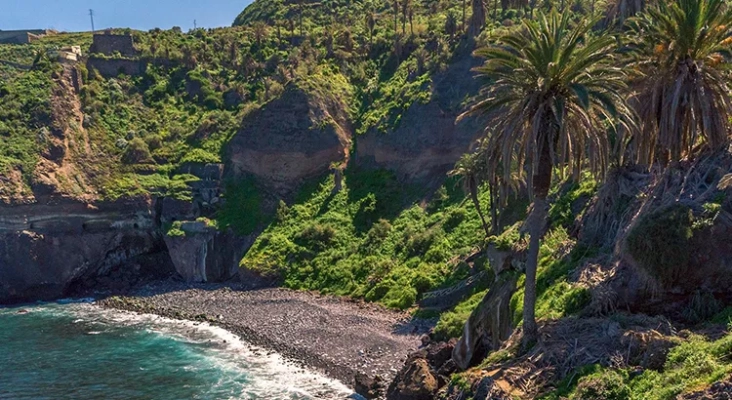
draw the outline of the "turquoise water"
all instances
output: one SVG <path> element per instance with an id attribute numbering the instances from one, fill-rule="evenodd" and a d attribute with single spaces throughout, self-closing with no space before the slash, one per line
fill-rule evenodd
<path id="1" fill-rule="evenodd" d="M 90 304 L 75 303 L 71 304 L 47 304 L 22 308 L 0 308 L 0 399 L 235 399 L 343 399 L 350 393 L 342 384 L 293 365 L 278 356 L 250 346 L 223 330 L 209 325 L 169 320 L 160 317 L 105 310 Z"/>

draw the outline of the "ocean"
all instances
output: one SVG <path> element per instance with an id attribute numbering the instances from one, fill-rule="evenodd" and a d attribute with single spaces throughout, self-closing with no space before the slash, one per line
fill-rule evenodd
<path id="1" fill-rule="evenodd" d="M 0 399 L 75 399 L 172 399 L 344 399 L 352 393 L 342 384 L 315 372 L 298 367 L 278 355 L 242 342 L 234 335 L 222 329 L 207 324 L 172 320 L 152 315 L 143 315 L 104 309 L 85 302 L 62 302 L 12 308 L 0 308 Z"/>

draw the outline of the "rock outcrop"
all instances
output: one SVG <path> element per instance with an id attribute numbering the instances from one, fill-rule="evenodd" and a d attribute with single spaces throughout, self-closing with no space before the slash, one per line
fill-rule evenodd
<path id="1" fill-rule="evenodd" d="M 188 282 L 223 282 L 239 276 L 239 263 L 245 252 L 253 242 L 253 238 L 247 237 L 240 237 L 230 232 L 220 232 L 213 228 L 206 227 L 204 222 L 184 222 L 181 227 L 185 235 L 176 237 L 166 236 L 165 241 L 169 253 L 178 274 Z"/>
<path id="2" fill-rule="evenodd" d="M 398 176 L 408 179 L 427 179 L 444 176 L 446 172 L 452 169 L 459 158 L 467 151 L 482 129 L 479 121 L 469 118 L 456 124 L 456 118 L 464 109 L 463 100 L 476 94 L 477 86 L 470 70 L 479 64 L 480 60 L 471 56 L 468 50 L 461 58 L 450 65 L 448 70 L 434 78 L 434 89 L 432 100 L 425 104 L 414 103 L 403 115 L 399 127 L 391 132 L 384 133 L 373 130 L 358 138 L 355 157 L 359 165 L 390 169 L 396 172 Z"/>
<path id="3" fill-rule="evenodd" d="M 346 99 L 339 99 L 333 96 L 315 94 L 294 84 L 290 84 L 279 98 L 271 101 L 246 118 L 241 129 L 229 143 L 229 157 L 235 175 L 252 175 L 269 188 L 280 193 L 289 192 L 303 180 L 321 175 L 329 170 L 333 164 L 344 164 L 348 160 L 351 141 L 351 129 L 347 114 Z"/>
<path id="4" fill-rule="evenodd" d="M 463 329 L 463 334 L 453 350 L 452 358 L 459 368 L 465 370 L 476 362 L 482 360 L 483 353 L 491 349 L 495 350 L 499 348 L 502 342 L 508 339 L 513 331 L 511 316 L 510 301 L 512 296 L 516 289 L 517 279 L 517 274 L 507 272 L 498 276 L 488 293 L 478 306 L 471 314 Z M 483 345 L 483 352 L 479 351 Z"/>
<path id="5" fill-rule="evenodd" d="M 451 374 L 455 372 L 455 365 L 450 358 L 453 351 L 454 342 L 441 342 L 437 343 L 430 343 L 421 350 L 411 354 L 400 371 L 389 386 L 387 393 L 387 400 L 429 400 L 434 399 L 438 389 L 447 383 Z"/>
<path id="6" fill-rule="evenodd" d="M 0 210 L 0 303 L 55 299 L 64 296 L 82 280 L 104 276 L 116 271 L 122 266 L 142 256 L 153 254 L 161 250 L 161 239 L 155 232 L 153 207 L 149 202 L 138 201 L 123 203 L 110 203 L 94 206 L 77 203 L 50 204 L 46 205 L 3 206 Z M 163 262 L 159 267 L 161 275 L 171 272 Z"/>

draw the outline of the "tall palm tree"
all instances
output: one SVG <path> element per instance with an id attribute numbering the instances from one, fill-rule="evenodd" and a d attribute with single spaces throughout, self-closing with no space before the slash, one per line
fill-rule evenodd
<path id="1" fill-rule="evenodd" d="M 530 238 L 527 261 L 523 317 L 524 347 L 536 342 L 538 334 L 535 318 L 537 264 L 540 241 L 547 220 L 548 196 L 555 167 L 569 167 L 579 179 L 579 169 L 588 164 L 598 177 L 603 177 L 608 163 L 611 144 L 604 124 L 620 124 L 629 129 L 632 113 L 624 100 L 625 74 L 614 65 L 615 38 L 609 34 L 592 35 L 591 30 L 597 21 L 582 20 L 572 27 L 569 15 L 553 12 L 547 16 L 540 12 L 534 21 L 524 20 L 521 28 L 497 39 L 494 45 L 475 51 L 488 61 L 474 70 L 489 82 L 481 89 L 481 99 L 459 118 L 470 115 L 485 115 L 488 120 L 487 138 L 489 172 L 504 174 L 503 182 L 511 182 L 514 171 L 520 179 L 525 179 L 526 170 L 531 171 L 532 210 L 527 223 Z"/>
<path id="2" fill-rule="evenodd" d="M 629 21 L 630 35 L 630 68 L 640 73 L 633 86 L 636 91 L 635 101 L 642 123 L 642 135 L 636 144 L 638 161 L 647 166 L 658 158 L 663 162 L 676 161 L 684 157 L 693 156 L 695 148 L 703 145 L 714 148 L 722 147 L 729 142 L 731 109 L 729 59 L 732 42 L 732 10 L 724 0 L 672 0 L 648 9 L 646 13 Z"/>

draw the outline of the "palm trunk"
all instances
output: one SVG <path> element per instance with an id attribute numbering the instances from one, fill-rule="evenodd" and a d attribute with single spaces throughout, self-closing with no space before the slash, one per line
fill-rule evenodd
<path id="1" fill-rule="evenodd" d="M 490 236 L 490 230 L 485 218 L 484 214 L 483 214 L 478 196 L 477 184 L 474 178 L 471 178 L 469 185 L 470 196 L 472 201 L 481 220 L 482 225 L 487 237 Z"/>
<path id="2" fill-rule="evenodd" d="M 553 117 L 550 110 L 546 112 L 551 118 L 544 118 L 545 129 L 539 141 L 540 148 L 537 169 L 532 180 L 534 196 L 533 208 L 528 222 L 528 229 L 530 236 L 526 267 L 526 275 L 523 314 L 523 335 L 522 345 L 524 349 L 530 348 L 538 340 L 538 330 L 535 313 L 537 295 L 536 290 L 536 278 L 538 266 L 538 258 L 541 238 L 548 214 L 548 203 L 547 198 L 551 183 L 553 165 L 549 140 L 553 139 L 555 135 L 551 135 Z"/>
<path id="3" fill-rule="evenodd" d="M 394 31 L 395 37 L 398 36 L 398 11 L 399 9 L 398 0 L 394 0 Z"/>
<path id="4" fill-rule="evenodd" d="M 463 0 L 462 9 L 462 31 L 465 31 L 466 29 L 466 16 L 467 0 Z"/>
<path id="5" fill-rule="evenodd" d="M 497 184 L 494 184 L 494 182 L 491 182 L 489 187 L 490 195 L 490 200 L 491 222 L 491 230 L 492 234 L 496 236 L 500 234 L 501 230 L 497 207 L 497 196 L 495 192 L 497 189 Z"/>

